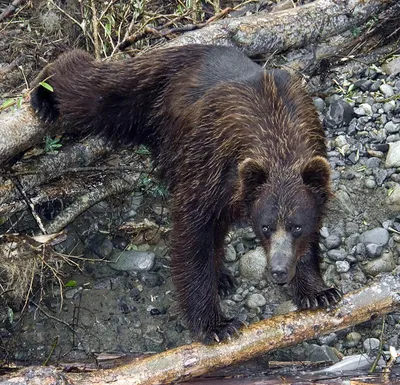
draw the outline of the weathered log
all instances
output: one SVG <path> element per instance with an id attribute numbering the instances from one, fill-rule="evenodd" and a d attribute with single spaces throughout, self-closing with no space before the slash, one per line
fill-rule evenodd
<path id="1" fill-rule="evenodd" d="M 344 329 L 390 312 L 400 310 L 400 273 L 396 275 L 386 275 L 382 276 L 365 288 L 345 295 L 335 309 L 294 312 L 274 317 L 260 322 L 243 329 L 239 337 L 225 343 L 210 345 L 205 345 L 198 343 L 180 347 L 148 357 L 139 359 L 120 367 L 88 374 L 86 373 L 62 375 L 55 370 L 48 377 L 44 376 L 41 368 L 37 368 L 39 379 L 34 383 L 35 374 L 34 367 L 0 381 L 0 385 L 17 384 L 25 384 L 28 376 L 31 384 L 42 383 L 49 378 L 63 378 L 58 383 L 82 385 L 103 385 L 111 382 L 115 385 L 143 385 L 166 384 L 175 381 L 186 380 L 243 361 L 253 358 L 263 353 L 290 346 L 332 332 Z"/>
<path id="2" fill-rule="evenodd" d="M 243 17 L 224 19 L 208 25 L 202 29 L 188 32 L 168 43 L 168 46 L 185 45 L 195 43 L 224 45 L 237 47 L 250 56 L 261 54 L 271 54 L 301 47 L 311 44 L 315 44 L 325 39 L 339 34 L 353 27 L 359 26 L 375 15 L 397 2 L 393 0 L 347 0 L 343 1 L 329 0 L 315 0 L 317 1 L 298 7 L 273 13 L 259 13 Z"/>

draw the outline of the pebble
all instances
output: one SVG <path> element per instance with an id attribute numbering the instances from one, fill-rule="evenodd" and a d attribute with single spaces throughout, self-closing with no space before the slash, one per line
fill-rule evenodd
<path id="1" fill-rule="evenodd" d="M 338 273 L 345 273 L 349 271 L 350 269 L 350 265 L 348 261 L 344 260 L 345 261 L 336 261 L 335 266 L 336 264 L 336 269 Z"/>
<path id="2" fill-rule="evenodd" d="M 382 256 L 366 263 L 362 267 L 363 271 L 368 275 L 375 276 L 381 273 L 386 272 L 390 272 L 395 269 L 396 265 L 393 254 L 390 250 L 383 252 Z"/>
<path id="3" fill-rule="evenodd" d="M 366 250 L 367 254 L 370 258 L 374 258 L 380 256 L 383 250 L 383 246 L 372 243 L 370 243 L 366 245 Z"/>
<path id="4" fill-rule="evenodd" d="M 327 128 L 336 129 L 348 125 L 353 117 L 354 113 L 353 108 L 350 104 L 340 98 L 339 100 L 333 101 L 329 107 L 325 117 L 325 123 Z"/>
<path id="5" fill-rule="evenodd" d="M 385 166 L 387 168 L 395 168 L 400 167 L 400 141 L 396 142 L 393 142 L 389 144 L 389 150 L 386 157 Z"/>
<path id="6" fill-rule="evenodd" d="M 334 249 L 340 246 L 341 242 L 341 238 L 340 240 L 339 236 L 332 234 L 334 235 L 329 235 L 324 241 L 324 243 L 327 249 L 329 250 Z"/>
<path id="7" fill-rule="evenodd" d="M 400 211 L 400 184 L 398 183 L 396 183 L 392 189 L 392 191 L 390 195 L 388 197 L 386 203 L 387 201 L 388 206 L 390 206 L 393 210 Z"/>
<path id="8" fill-rule="evenodd" d="M 382 93 L 383 93 L 385 97 L 390 97 L 394 95 L 393 87 L 387 84 L 382 84 L 379 88 Z"/>
<path id="9" fill-rule="evenodd" d="M 374 350 L 379 348 L 380 344 L 380 343 L 379 339 L 375 338 L 368 338 L 364 340 L 363 345 L 363 346 L 366 351 L 366 352 L 370 352 Z"/>
<path id="10" fill-rule="evenodd" d="M 119 271 L 147 271 L 151 270 L 154 265 L 155 261 L 155 254 L 151 252 L 140 252 L 132 250 L 122 251 L 118 250 L 114 250 L 111 255 L 110 258 L 113 262 L 108 265 L 113 269 Z"/>
<path id="11" fill-rule="evenodd" d="M 391 121 L 390 121 L 385 124 L 384 128 L 389 134 L 393 134 L 399 132 L 400 128 L 400 125 L 398 124 L 396 124 Z"/>
<path id="12" fill-rule="evenodd" d="M 378 245 L 384 246 L 388 243 L 389 239 L 389 232 L 385 229 L 381 227 L 379 227 L 364 232 L 360 235 L 359 240 L 361 242 L 365 244 L 366 245 L 370 243 L 374 243 Z"/>
<path id="13" fill-rule="evenodd" d="M 346 335 L 346 340 L 348 348 L 349 347 L 353 347 L 357 345 L 361 340 L 362 337 L 360 333 L 356 332 L 351 332 Z"/>
<path id="14" fill-rule="evenodd" d="M 239 264 L 239 270 L 242 277 L 250 279 L 259 280 L 263 278 L 267 267 L 267 258 L 264 251 L 263 247 L 257 247 L 257 248 L 248 252 L 241 257 Z"/>
<path id="15" fill-rule="evenodd" d="M 255 294 L 251 294 L 247 297 L 246 302 L 247 307 L 252 308 L 257 308 L 265 306 L 267 302 L 265 298 L 262 294 L 256 293 Z"/>
<path id="16" fill-rule="evenodd" d="M 336 261 L 343 261 L 346 259 L 346 255 L 347 255 L 346 251 L 342 249 L 336 249 L 332 250 L 329 250 L 327 253 L 328 256 L 331 260 Z"/>

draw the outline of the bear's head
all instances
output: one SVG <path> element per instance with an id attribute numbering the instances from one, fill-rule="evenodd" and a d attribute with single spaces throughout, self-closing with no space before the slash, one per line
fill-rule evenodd
<path id="1" fill-rule="evenodd" d="M 288 167 L 282 164 L 268 169 L 256 160 L 248 158 L 239 164 L 239 189 L 242 200 L 245 204 L 253 229 L 260 241 L 266 252 L 270 273 L 273 281 L 279 284 L 290 283 L 294 277 L 298 260 L 309 251 L 312 246 L 317 244 L 320 224 L 324 206 L 330 194 L 330 166 L 326 159 L 318 155 L 308 160 L 295 162 Z"/>

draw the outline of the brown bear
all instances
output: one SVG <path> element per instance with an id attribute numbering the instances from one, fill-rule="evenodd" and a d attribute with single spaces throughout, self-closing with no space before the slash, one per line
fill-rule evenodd
<path id="1" fill-rule="evenodd" d="M 325 137 L 312 101 L 298 79 L 281 70 L 266 71 L 235 49 L 221 46 L 191 45 L 155 51 L 122 62 L 97 62 L 88 54 L 79 50 L 66 53 L 44 69 L 35 82 L 30 103 L 44 121 L 59 120 L 86 133 L 104 134 L 113 141 L 134 144 L 142 143 L 148 145 L 168 185 L 173 226 L 171 237 L 172 274 L 183 315 L 190 330 L 205 342 L 229 338 L 242 324 L 236 319 L 227 319 L 221 312 L 218 292 L 232 285 L 232 279 L 222 264 L 224 249 L 224 237 L 232 223 L 240 217 L 247 216 L 266 251 L 273 282 L 292 285 L 294 301 L 300 309 L 326 307 L 338 301 L 340 293 L 324 284 L 319 268 L 320 254 L 318 244 L 321 217 L 330 192 L 330 168 L 326 158 Z M 38 84 L 44 80 L 53 87 L 53 92 Z"/>

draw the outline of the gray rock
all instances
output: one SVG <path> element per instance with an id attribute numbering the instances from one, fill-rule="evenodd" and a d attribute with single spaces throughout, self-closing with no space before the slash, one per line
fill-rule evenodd
<path id="1" fill-rule="evenodd" d="M 365 187 L 369 189 L 373 189 L 376 188 L 376 183 L 374 178 L 373 177 L 369 177 L 365 179 L 364 182 Z"/>
<path id="2" fill-rule="evenodd" d="M 388 206 L 392 209 L 395 210 L 400 211 L 400 184 L 398 183 L 396 183 L 392 189 L 392 193 L 388 196 L 387 201 Z"/>
<path id="3" fill-rule="evenodd" d="M 339 247 L 341 243 L 341 240 L 339 236 L 335 235 L 329 235 L 324 241 L 324 243 L 327 249 L 330 250 Z"/>
<path id="4" fill-rule="evenodd" d="M 236 261 L 237 257 L 236 251 L 232 244 L 228 244 L 226 247 L 225 254 L 225 260 L 228 262 L 232 262 Z"/>
<path id="5" fill-rule="evenodd" d="M 320 232 L 321 237 L 326 238 L 329 236 L 329 232 L 327 227 L 326 226 L 322 226 L 324 227 L 321 227 Z"/>
<path id="6" fill-rule="evenodd" d="M 313 362 L 326 362 L 328 361 L 337 362 L 340 360 L 335 351 L 332 347 L 326 346 L 327 345 L 320 346 L 316 344 L 311 344 L 306 347 L 305 351 L 306 359 Z"/>
<path id="7" fill-rule="evenodd" d="M 318 342 L 322 345 L 330 345 L 328 346 L 335 345 L 333 344 L 337 341 L 337 337 L 338 338 L 336 333 L 331 333 L 329 334 L 324 336 L 318 337 Z"/>
<path id="8" fill-rule="evenodd" d="M 380 228 L 375 228 L 371 230 L 366 231 L 361 234 L 358 240 L 366 245 L 370 243 L 373 243 L 379 245 L 384 246 L 388 243 L 389 239 L 389 233 L 386 229 L 379 227 Z"/>
<path id="9" fill-rule="evenodd" d="M 400 128 L 400 125 L 398 124 L 396 124 L 391 121 L 390 121 L 385 124 L 384 129 L 388 132 L 386 133 L 393 134 L 399 132 Z"/>
<path id="10" fill-rule="evenodd" d="M 329 250 L 327 253 L 328 256 L 331 260 L 336 261 L 344 261 L 346 258 L 346 251 L 342 249 L 336 249 L 332 250 Z"/>
<path id="11" fill-rule="evenodd" d="M 248 252 L 241 257 L 239 264 L 239 270 L 241 275 L 245 278 L 259 280 L 263 278 L 267 267 L 267 258 L 264 251 L 262 247 L 257 247 L 257 248 Z"/>
<path id="12" fill-rule="evenodd" d="M 390 272 L 396 267 L 396 263 L 394 259 L 392 251 L 385 251 L 380 258 L 375 259 L 366 263 L 362 267 L 363 271 L 368 275 L 375 276 L 381 273 L 386 272 Z"/>
<path id="13" fill-rule="evenodd" d="M 353 347 L 357 345 L 361 340 L 362 337 L 360 333 L 356 332 L 351 332 L 346 335 L 346 340 L 348 348 L 349 347 Z"/>
<path id="14" fill-rule="evenodd" d="M 383 247 L 382 245 L 378 245 L 373 243 L 370 243 L 366 245 L 366 249 L 367 255 L 371 258 L 375 258 L 381 255 L 382 251 L 383 251 Z"/>
<path id="15" fill-rule="evenodd" d="M 367 167 L 373 169 L 379 167 L 382 161 L 379 158 L 375 157 L 370 157 L 372 158 L 368 158 L 365 164 Z"/>
<path id="16" fill-rule="evenodd" d="M 382 68 L 385 72 L 386 74 L 391 75 L 395 75 L 399 73 L 400 73 L 400 57 L 396 57 L 398 58 L 395 58 L 389 62 L 382 64 Z"/>
<path id="17" fill-rule="evenodd" d="M 353 117 L 353 108 L 350 104 L 340 98 L 339 100 L 333 101 L 329 107 L 327 113 L 325 117 L 325 123 L 328 129 L 330 128 L 333 129 L 348 125 Z"/>
<path id="18" fill-rule="evenodd" d="M 387 114 L 391 113 L 396 107 L 395 101 L 391 100 L 393 101 L 391 101 L 384 103 L 383 108 L 384 112 Z"/>
<path id="19" fill-rule="evenodd" d="M 142 252 L 130 250 L 125 251 L 115 250 L 112 253 L 110 258 L 113 262 L 108 265 L 113 269 L 119 271 L 147 271 L 151 270 L 154 265 L 155 259 L 155 254 L 151 252 Z"/>
<path id="20" fill-rule="evenodd" d="M 388 135 L 386 139 L 387 144 L 388 143 L 391 143 L 400 141 L 400 134 L 396 133 L 397 134 Z"/>
<path id="21" fill-rule="evenodd" d="M 265 297 L 261 294 L 255 293 L 256 294 L 251 294 L 247 297 L 246 302 L 246 306 L 250 308 L 258 308 L 263 306 L 266 305 L 266 301 Z"/>
<path id="22" fill-rule="evenodd" d="M 359 116 L 371 116 L 373 115 L 372 106 L 366 103 L 364 103 L 359 106 L 359 107 L 354 109 L 354 113 Z"/>
<path id="23" fill-rule="evenodd" d="M 400 167 L 400 141 L 396 142 L 394 142 L 389 144 L 389 150 L 386 157 L 385 167 L 388 168 L 393 168 Z"/>
<path id="24" fill-rule="evenodd" d="M 388 173 L 385 169 L 375 168 L 377 169 L 373 169 L 373 174 L 375 178 L 375 181 L 378 186 L 382 186 L 384 182 L 388 175 Z"/>
<path id="25" fill-rule="evenodd" d="M 345 261 L 336 261 L 335 266 L 336 264 L 336 269 L 338 273 L 345 273 L 349 271 L 350 269 L 350 265 L 348 261 L 344 260 Z"/>
<path id="26" fill-rule="evenodd" d="M 379 348 L 380 344 L 380 343 L 379 339 L 375 338 L 368 338 L 364 340 L 363 345 L 363 346 L 366 351 L 366 352 L 370 352 L 374 350 Z"/>
<path id="27" fill-rule="evenodd" d="M 379 88 L 382 93 L 383 93 L 385 97 L 390 97 L 394 95 L 393 87 L 388 84 L 382 84 Z"/>
<path id="28" fill-rule="evenodd" d="M 346 145 L 347 145 L 347 141 L 345 135 L 341 135 L 337 136 L 334 142 L 335 146 L 336 147 L 340 148 Z"/>
<path id="29" fill-rule="evenodd" d="M 314 98 L 313 103 L 314 101 L 314 105 L 317 110 L 318 111 L 322 113 L 324 111 L 325 107 L 325 103 L 323 99 L 318 97 L 316 98 Z"/>

